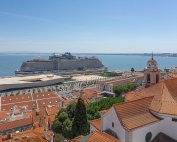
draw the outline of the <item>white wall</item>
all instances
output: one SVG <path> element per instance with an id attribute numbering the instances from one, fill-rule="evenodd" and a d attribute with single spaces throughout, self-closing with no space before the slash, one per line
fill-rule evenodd
<path id="1" fill-rule="evenodd" d="M 177 122 L 173 121 L 172 122 L 172 118 L 176 118 L 175 117 L 168 115 L 163 115 L 155 114 L 159 117 L 164 118 L 158 122 L 153 123 L 149 125 L 143 126 L 145 127 L 138 128 L 132 131 L 131 131 L 130 135 L 131 134 L 132 141 L 130 139 L 130 142 L 145 142 L 145 138 L 148 132 L 151 132 L 152 134 L 152 139 L 158 134 L 161 132 L 167 135 L 176 140 L 177 140 Z M 103 115 L 102 120 L 103 118 L 102 124 L 103 122 L 103 131 L 107 129 L 110 129 L 116 133 L 119 138 L 122 142 L 126 142 L 125 140 L 126 132 L 127 132 L 121 124 L 113 107 L 107 112 L 107 113 Z M 114 122 L 114 129 L 112 126 L 112 122 Z M 94 129 L 93 127 L 92 129 Z"/>
<path id="2" fill-rule="evenodd" d="M 172 116 L 167 115 L 163 115 L 164 120 L 161 122 L 161 124 L 160 131 L 174 139 L 177 140 L 177 122 L 173 121 L 172 120 Z M 174 116 L 173 118 L 175 118 Z"/>
<path id="3" fill-rule="evenodd" d="M 162 118 L 164 119 L 160 121 L 161 122 L 150 124 L 152 125 L 148 125 L 145 127 L 134 130 L 133 133 L 132 142 L 145 142 L 145 137 L 148 132 L 151 132 L 152 134 L 152 139 L 159 133 L 161 132 L 167 135 L 176 140 L 177 140 L 177 122 L 172 121 L 172 116 L 166 115 L 157 115 Z"/>
<path id="4" fill-rule="evenodd" d="M 132 142 L 146 142 L 145 139 L 147 133 L 150 132 L 152 133 L 152 139 L 159 133 L 161 122 L 156 122 L 158 123 L 154 123 L 150 125 L 147 125 L 147 126 L 136 129 L 132 132 Z"/>
<path id="5" fill-rule="evenodd" d="M 118 119 L 117 115 L 113 107 L 107 112 L 107 113 L 103 115 L 103 131 L 107 129 L 110 129 L 115 132 L 121 141 L 121 142 L 125 142 L 125 131 Z M 114 129 L 112 126 L 112 122 L 114 122 Z"/>

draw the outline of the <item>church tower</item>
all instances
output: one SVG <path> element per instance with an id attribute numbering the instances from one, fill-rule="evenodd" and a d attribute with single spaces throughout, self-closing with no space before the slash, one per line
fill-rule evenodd
<path id="1" fill-rule="evenodd" d="M 153 55 L 152 53 L 152 58 L 147 62 L 147 66 L 144 70 L 144 78 L 145 86 L 148 87 L 153 85 L 159 82 L 160 80 L 160 70 L 158 69 L 158 65 L 156 60 L 154 60 Z"/>

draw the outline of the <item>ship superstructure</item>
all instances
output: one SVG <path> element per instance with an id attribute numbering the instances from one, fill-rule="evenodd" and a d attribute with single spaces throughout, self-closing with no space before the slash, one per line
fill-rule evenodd
<path id="1" fill-rule="evenodd" d="M 54 54 L 51 56 L 49 56 L 49 59 L 36 59 L 30 60 L 23 62 L 19 70 L 16 71 L 16 74 L 33 74 L 49 72 L 63 72 L 67 71 L 68 72 L 77 71 L 96 70 L 104 70 L 104 66 L 100 60 L 98 58 L 94 57 L 77 57 L 70 54 L 72 53 L 67 52 L 65 53 L 60 55 L 58 54 Z"/>

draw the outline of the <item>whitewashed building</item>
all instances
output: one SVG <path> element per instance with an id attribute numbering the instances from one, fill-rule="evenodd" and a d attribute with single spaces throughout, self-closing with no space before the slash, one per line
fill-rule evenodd
<path id="1" fill-rule="evenodd" d="M 145 89 L 136 93 L 130 94 L 133 99 L 128 101 L 124 103 L 116 104 L 110 109 L 105 113 L 101 115 L 100 121 L 92 121 L 90 126 L 92 131 L 100 129 L 102 131 L 109 131 L 123 142 L 153 142 L 157 139 L 162 135 L 169 139 L 171 139 L 170 142 L 177 140 L 177 79 L 169 79 L 171 80 L 166 80 L 159 83 L 151 87 Z M 163 140 L 166 142 L 169 140 Z"/>

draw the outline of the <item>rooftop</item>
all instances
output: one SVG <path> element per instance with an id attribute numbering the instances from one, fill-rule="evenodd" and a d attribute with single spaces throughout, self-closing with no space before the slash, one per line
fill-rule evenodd
<path id="1" fill-rule="evenodd" d="M 176 111 L 177 105 L 177 78 L 173 79 L 165 80 L 151 87 L 144 89 L 143 90 L 132 93 L 125 94 L 125 97 L 127 101 L 131 101 L 140 99 L 152 96 L 154 96 L 150 105 L 149 108 L 151 111 L 156 112 L 162 114 L 177 115 L 177 109 Z"/>
<path id="2" fill-rule="evenodd" d="M 92 120 L 91 119 L 90 124 L 96 128 L 97 130 L 101 130 L 101 119 L 94 119 L 96 120 Z"/>
<path id="3" fill-rule="evenodd" d="M 70 141 L 71 142 L 121 142 L 119 140 L 108 134 L 104 132 L 98 131 L 94 131 L 93 133 L 84 137 L 85 136 L 80 136 L 75 138 Z"/>
<path id="4" fill-rule="evenodd" d="M 3 78 L 2 76 L 0 79 L 0 85 L 9 84 L 16 84 L 31 83 L 37 81 L 46 81 L 50 80 L 63 78 L 63 77 L 52 74 L 44 74 L 42 75 L 29 76 L 19 77 L 7 77 Z"/>
<path id="5" fill-rule="evenodd" d="M 86 142 L 121 142 L 119 140 L 108 134 L 104 132 L 98 131 L 94 131 L 96 132 L 93 132 Z"/>
<path id="6" fill-rule="evenodd" d="M 114 107 L 118 117 L 123 126 L 126 130 L 130 131 L 137 128 L 147 125 L 151 124 L 152 123 L 159 122 L 160 120 L 150 113 L 149 110 L 150 105 L 153 99 L 153 97 L 149 97 L 147 98 L 141 99 L 129 102 L 127 102 L 119 104 L 115 104 Z"/>
<path id="7" fill-rule="evenodd" d="M 12 121 L 4 123 L 0 123 L 0 131 L 8 130 L 9 129 L 16 128 L 22 126 L 31 124 L 32 126 L 32 118 L 28 118 L 26 119 L 22 119 L 14 121 Z"/>
<path id="8" fill-rule="evenodd" d="M 106 78 L 101 76 L 95 75 L 78 75 L 80 76 L 75 76 L 71 78 L 77 81 L 86 81 L 95 80 L 102 79 Z"/>

